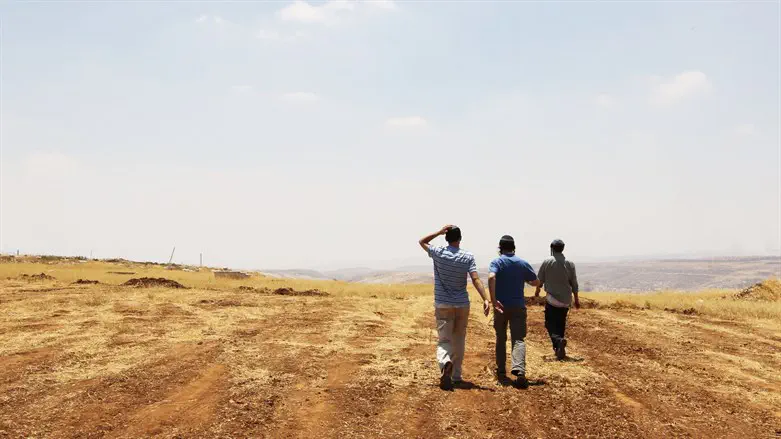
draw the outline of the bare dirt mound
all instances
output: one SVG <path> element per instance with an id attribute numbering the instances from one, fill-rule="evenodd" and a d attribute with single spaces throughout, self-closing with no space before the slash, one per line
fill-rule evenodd
<path id="1" fill-rule="evenodd" d="M 278 295 L 295 296 L 329 296 L 328 292 L 321 291 L 317 289 L 313 289 L 300 291 L 301 290 L 295 290 L 291 288 L 279 288 L 274 291 L 274 294 Z"/>
<path id="2" fill-rule="evenodd" d="M 546 303 L 546 298 L 543 296 L 533 296 L 529 297 L 525 297 L 525 302 L 526 306 L 544 306 Z M 585 308 L 589 309 L 594 308 L 598 308 L 599 306 L 597 302 L 591 299 L 581 298 L 580 303 L 581 308 Z"/>
<path id="3" fill-rule="evenodd" d="M 140 278 L 135 278 L 131 279 L 121 285 L 127 286 L 148 288 L 149 287 L 162 287 L 169 288 L 188 289 L 185 286 L 173 280 L 168 279 L 164 278 L 155 278 L 144 277 Z"/>
<path id="4" fill-rule="evenodd" d="M 781 281 L 777 279 L 769 279 L 751 286 L 741 291 L 735 295 L 735 298 L 743 300 L 756 301 L 781 301 Z"/>
<path id="5" fill-rule="evenodd" d="M 40 274 L 31 275 L 23 274 L 21 276 L 17 277 L 22 280 L 34 281 L 39 280 L 54 280 L 56 279 L 52 276 L 48 275 L 44 273 L 40 273 Z"/>
<path id="6" fill-rule="evenodd" d="M 79 279 L 72 283 L 73 284 L 99 284 L 100 282 L 96 280 Z"/>

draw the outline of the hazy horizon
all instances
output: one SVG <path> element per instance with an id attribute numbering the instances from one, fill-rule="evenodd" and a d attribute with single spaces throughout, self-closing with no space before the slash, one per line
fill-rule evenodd
<path id="1" fill-rule="evenodd" d="M 521 255 L 533 262 L 545 258 L 551 239 L 562 238 L 573 261 L 662 255 L 739 256 L 781 254 L 780 32 L 778 3 L 458 3 L 331 0 L 326 2 L 220 3 L 5 3 L 1 5 L 0 251 L 165 261 L 176 245 L 175 263 L 197 264 L 201 252 L 205 265 L 264 269 L 423 265 L 429 262 L 416 240 L 450 222 L 463 227 L 465 247 L 486 267 L 502 234 L 514 235 Z"/>

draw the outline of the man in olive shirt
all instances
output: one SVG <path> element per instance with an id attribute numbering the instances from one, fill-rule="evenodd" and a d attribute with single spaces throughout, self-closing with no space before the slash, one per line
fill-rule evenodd
<path id="1" fill-rule="evenodd" d="M 563 252 L 565 244 L 562 240 L 556 239 L 551 244 L 551 257 L 543 261 L 538 272 L 538 278 L 546 292 L 545 319 L 545 326 L 549 334 L 557 360 L 562 360 L 566 358 L 566 349 L 567 341 L 565 337 L 566 321 L 568 312 L 574 295 L 574 305 L 576 309 L 580 307 L 578 295 L 579 290 L 576 273 L 575 264 L 564 257 Z M 539 296 L 541 286 L 537 286 L 535 296 Z"/>

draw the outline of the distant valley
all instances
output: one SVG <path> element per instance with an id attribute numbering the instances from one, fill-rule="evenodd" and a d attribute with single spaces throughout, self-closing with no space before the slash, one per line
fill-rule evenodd
<path id="1" fill-rule="evenodd" d="M 612 262 L 598 262 L 578 263 L 577 268 L 580 285 L 583 291 L 618 291 L 637 292 L 663 290 L 698 290 L 712 288 L 742 288 L 771 277 L 781 277 L 781 257 L 722 257 L 724 258 L 640 260 Z M 432 269 L 430 265 L 400 267 L 393 270 L 378 270 L 362 267 L 324 271 L 301 269 L 279 270 L 259 270 L 263 274 L 274 277 L 302 279 L 329 279 L 353 282 L 390 284 L 433 283 Z M 485 281 L 488 272 L 482 269 L 479 274 Z M 538 261 L 531 264 L 536 268 L 540 267 Z"/>

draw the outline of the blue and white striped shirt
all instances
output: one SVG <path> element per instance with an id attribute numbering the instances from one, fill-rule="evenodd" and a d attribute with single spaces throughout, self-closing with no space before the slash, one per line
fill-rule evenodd
<path id="1" fill-rule="evenodd" d="M 429 256 L 433 259 L 435 290 L 435 306 L 441 306 L 464 307 L 469 306 L 469 298 L 467 290 L 467 278 L 469 273 L 477 271 L 475 259 L 472 253 L 450 246 L 445 247 L 429 246 Z"/>

